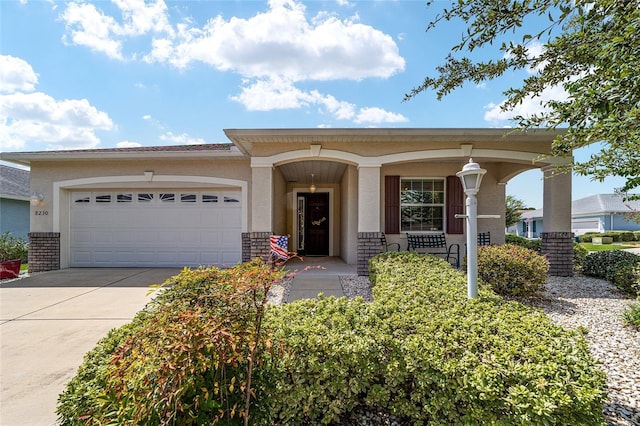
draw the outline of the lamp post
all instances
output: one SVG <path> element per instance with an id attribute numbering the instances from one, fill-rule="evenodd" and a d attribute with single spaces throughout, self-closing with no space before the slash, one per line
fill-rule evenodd
<path id="1" fill-rule="evenodd" d="M 477 217 L 477 200 L 476 195 L 480 187 L 481 182 L 486 170 L 482 168 L 470 158 L 468 163 L 464 166 L 462 170 L 456 173 L 462 183 L 463 189 L 466 195 L 466 214 L 462 217 L 466 217 L 467 223 L 466 235 L 467 245 L 467 268 L 468 298 L 470 299 L 478 297 L 477 284 Z"/>

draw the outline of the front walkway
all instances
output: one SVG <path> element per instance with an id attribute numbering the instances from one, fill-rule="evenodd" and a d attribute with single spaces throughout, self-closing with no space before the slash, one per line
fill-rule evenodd
<path id="1" fill-rule="evenodd" d="M 356 270 L 355 266 L 348 265 L 341 259 L 337 257 L 304 257 L 303 260 L 297 259 L 290 259 L 284 267 L 290 271 L 295 271 L 295 275 L 292 282 L 287 302 L 309 298 L 315 298 L 320 292 L 325 296 L 331 296 L 340 297 L 345 296 L 339 280 L 339 276 L 356 275 Z"/>

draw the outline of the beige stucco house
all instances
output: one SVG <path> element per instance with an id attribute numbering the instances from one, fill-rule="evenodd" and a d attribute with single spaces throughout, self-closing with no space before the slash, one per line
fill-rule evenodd
<path id="1" fill-rule="evenodd" d="M 367 261 L 380 249 L 380 234 L 406 248 L 406 233 L 446 233 L 447 243 L 458 243 L 464 248 L 464 220 L 454 216 L 464 211 L 464 195 L 456 174 L 471 157 L 487 170 L 478 197 L 478 214 L 504 216 L 505 184 L 523 171 L 538 167 L 548 179 L 544 179 L 545 240 L 551 256 L 552 273 L 567 275 L 571 258 L 571 174 L 554 172 L 554 166 L 566 164 L 572 159 L 547 157 L 555 132 L 544 130 L 506 133 L 505 129 L 349 129 L 228 129 L 224 131 L 232 143 L 165 147 L 2 153 L 1 159 L 31 166 L 31 191 L 44 196 L 31 204 L 30 269 L 36 271 L 74 267 L 193 266 L 203 264 L 233 264 L 267 253 L 269 234 L 289 235 L 289 250 L 311 255 L 336 256 L 357 267 L 359 274 L 367 274 Z M 504 243 L 504 220 L 500 219 L 480 219 L 477 230 L 491 232 L 492 243 Z"/>

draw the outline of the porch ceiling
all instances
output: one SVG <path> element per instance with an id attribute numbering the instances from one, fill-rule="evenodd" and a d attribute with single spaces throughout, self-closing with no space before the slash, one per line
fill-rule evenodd
<path id="1" fill-rule="evenodd" d="M 313 180 L 316 185 L 321 184 L 339 184 L 346 169 L 347 165 L 342 163 L 327 161 L 299 161 L 282 165 L 278 167 L 287 182 L 292 183 L 301 183 L 310 184 L 312 179 L 312 173 L 314 176 Z"/>

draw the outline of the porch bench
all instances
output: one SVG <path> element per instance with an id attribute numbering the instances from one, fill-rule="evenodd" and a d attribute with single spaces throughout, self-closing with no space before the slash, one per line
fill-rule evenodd
<path id="1" fill-rule="evenodd" d="M 456 243 L 448 245 L 444 233 L 436 234 L 411 234 L 407 233 L 408 251 L 414 250 L 418 252 L 418 249 L 428 249 L 425 253 L 443 256 L 447 262 L 451 263 L 457 268 L 459 268 L 460 260 L 460 249 L 459 244 Z"/>

